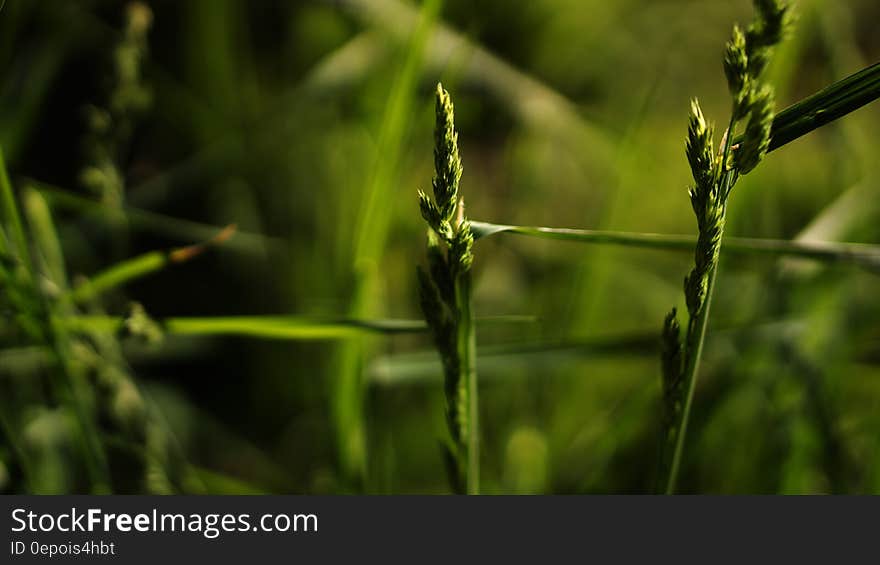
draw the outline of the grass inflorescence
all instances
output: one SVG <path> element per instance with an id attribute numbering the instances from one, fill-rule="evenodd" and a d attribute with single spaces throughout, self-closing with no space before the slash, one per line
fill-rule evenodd
<path id="1" fill-rule="evenodd" d="M 423 312 L 430 328 L 444 367 L 447 421 L 451 439 L 447 454 L 456 490 L 474 494 L 479 492 L 478 408 L 474 317 L 472 307 L 471 274 L 474 236 L 465 213 L 463 197 L 459 193 L 462 168 L 454 122 L 454 109 L 449 93 L 438 83 L 436 93 L 436 114 L 434 160 L 433 201 L 426 193 L 419 191 L 419 203 L 422 216 L 428 224 L 428 269 L 418 269 L 420 299 Z"/>
<path id="2" fill-rule="evenodd" d="M 683 284 L 689 320 L 682 336 L 675 308 L 665 318 L 662 336 L 663 344 L 662 382 L 664 413 L 663 450 L 660 475 L 660 490 L 669 494 L 675 491 L 697 379 L 717 272 L 729 196 L 740 175 L 748 174 L 761 162 L 769 149 L 774 112 L 773 89 L 761 78 L 774 47 L 781 41 L 789 17 L 787 5 L 777 0 L 755 0 L 756 18 L 745 31 L 736 25 L 725 51 L 723 66 L 732 100 L 730 121 L 717 151 L 714 142 L 713 127 L 706 121 L 697 99 L 692 101 L 686 148 L 686 153 L 695 182 L 689 192 L 698 227 L 694 266 Z M 744 122 L 745 126 L 741 141 L 734 147 L 733 142 L 738 126 Z"/>

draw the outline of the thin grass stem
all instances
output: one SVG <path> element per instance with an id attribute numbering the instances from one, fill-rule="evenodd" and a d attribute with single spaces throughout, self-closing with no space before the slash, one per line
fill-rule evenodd
<path id="1" fill-rule="evenodd" d="M 509 225 L 472 221 L 471 223 L 475 238 L 479 239 L 502 233 L 538 238 L 569 241 L 591 244 L 603 244 L 642 248 L 692 252 L 698 238 L 694 235 L 612 231 Z M 723 253 L 764 254 L 778 256 L 792 256 L 826 262 L 847 262 L 875 269 L 880 268 L 880 245 L 859 243 L 813 242 L 777 239 L 730 237 L 725 237 Z"/>
<path id="2" fill-rule="evenodd" d="M 300 341 L 344 339 L 361 335 L 396 335 L 428 332 L 428 326 L 424 320 L 407 319 L 318 319 L 292 316 L 227 316 L 223 317 L 172 317 L 155 320 L 168 335 L 209 337 L 214 336 L 231 336 Z M 122 331 L 126 318 L 121 316 L 101 315 L 73 315 L 55 318 L 57 322 L 70 331 L 85 332 L 112 333 Z M 485 316 L 474 320 L 474 326 L 533 323 L 537 320 L 533 316 Z"/>
<path id="3" fill-rule="evenodd" d="M 478 386 L 476 360 L 476 338 L 472 305 L 471 279 L 470 272 L 461 275 L 456 282 L 456 301 L 459 320 L 456 337 L 461 385 L 467 388 L 466 400 L 467 404 L 466 408 L 468 427 L 466 442 L 467 471 L 466 490 L 467 494 L 480 494 L 479 431 L 479 417 Z"/>

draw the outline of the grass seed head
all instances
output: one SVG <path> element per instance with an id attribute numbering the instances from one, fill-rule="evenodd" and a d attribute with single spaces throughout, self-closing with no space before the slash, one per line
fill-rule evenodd
<path id="1" fill-rule="evenodd" d="M 454 127 L 454 108 L 449 93 L 438 83 L 436 93 L 436 104 L 435 147 L 434 151 L 435 173 L 433 184 L 435 199 L 442 218 L 451 223 L 455 216 L 458 200 L 460 179 L 462 174 L 462 167 L 459 153 L 458 136 Z"/>
<path id="2" fill-rule="evenodd" d="M 757 78 L 766 67 L 771 54 L 772 48 L 782 40 L 791 18 L 789 6 L 779 0 L 754 0 L 756 15 L 755 21 L 747 28 L 745 36 L 746 40 L 749 74 Z"/>
<path id="3" fill-rule="evenodd" d="M 734 100 L 734 113 L 737 114 L 737 118 L 742 117 L 741 113 L 746 105 L 749 91 L 749 81 L 748 60 L 745 34 L 739 26 L 735 24 L 731 38 L 726 45 L 723 63 L 724 70 L 728 85 L 729 91 Z"/>
<path id="4" fill-rule="evenodd" d="M 677 311 L 674 307 L 664 320 L 664 324 L 662 334 L 662 369 L 664 396 L 669 397 L 677 388 L 681 378 L 682 366 L 682 345 L 680 335 L 680 327 L 677 317 Z"/>
<path id="5" fill-rule="evenodd" d="M 705 119 L 697 99 L 692 99 L 688 133 L 686 144 L 686 153 L 697 188 L 701 191 L 708 190 L 715 182 L 713 150 L 713 128 Z"/>
<path id="6" fill-rule="evenodd" d="M 735 154 L 735 161 L 738 171 L 744 175 L 753 170 L 761 161 L 766 154 L 769 147 L 773 117 L 774 97 L 772 89 L 766 86 L 757 92 L 752 102 L 750 114 L 741 148 Z"/>
<path id="7" fill-rule="evenodd" d="M 473 261 L 473 235 L 459 191 L 462 168 L 454 122 L 454 109 L 449 93 L 438 83 L 436 91 L 436 109 L 433 192 L 433 201 L 421 190 L 418 195 L 421 214 L 429 226 L 427 250 L 429 269 L 418 269 L 418 276 L 421 306 L 443 366 L 447 421 L 451 443 L 447 448 L 447 458 L 454 489 L 460 493 L 466 483 L 468 492 L 476 492 L 478 488 L 478 460 L 475 411 L 476 393 L 471 392 L 475 376 L 473 317 L 471 308 L 470 271 Z"/>

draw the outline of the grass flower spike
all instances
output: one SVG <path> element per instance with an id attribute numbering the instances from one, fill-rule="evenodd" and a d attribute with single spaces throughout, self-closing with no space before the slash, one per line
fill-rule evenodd
<path id="1" fill-rule="evenodd" d="M 459 191 L 462 168 L 454 122 L 454 109 L 449 93 L 438 83 L 436 94 L 436 117 L 434 159 L 433 200 L 421 190 L 418 194 L 421 213 L 428 225 L 428 270 L 418 269 L 421 305 L 443 365 L 446 399 L 446 412 L 451 444 L 447 452 L 454 490 L 476 494 L 479 489 L 479 465 L 474 323 L 471 302 L 471 267 L 473 260 L 472 248 L 474 239 Z"/>
<path id="2" fill-rule="evenodd" d="M 662 336 L 662 383 L 664 410 L 664 428 L 659 490 L 670 494 L 675 491 L 707 324 L 722 241 L 728 197 L 739 176 L 749 173 L 760 163 L 770 146 L 774 101 L 772 89 L 762 82 L 761 75 L 767 64 L 773 48 L 782 38 L 788 18 L 788 7 L 778 0 L 755 0 L 756 20 L 744 31 L 736 25 L 724 52 L 723 67 L 732 101 L 731 118 L 719 149 L 715 154 L 712 127 L 704 117 L 698 101 L 692 101 L 686 150 L 694 181 L 689 193 L 698 227 L 694 266 L 683 282 L 688 315 L 687 328 L 682 339 L 675 309 L 665 318 Z M 747 122 L 740 143 L 733 144 L 738 124 Z"/>

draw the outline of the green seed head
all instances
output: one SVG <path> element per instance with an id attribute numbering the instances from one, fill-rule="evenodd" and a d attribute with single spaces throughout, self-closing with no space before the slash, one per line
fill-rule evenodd
<path id="1" fill-rule="evenodd" d="M 697 219 L 699 233 L 697 245 L 695 251 L 695 266 L 685 280 L 685 294 L 689 315 L 693 318 L 700 312 L 705 302 L 708 289 L 709 277 L 712 266 L 717 262 L 724 225 L 724 205 L 721 193 L 715 185 L 706 189 L 695 187 L 690 191 L 691 203 Z"/>
<path id="2" fill-rule="evenodd" d="M 135 302 L 130 304 L 128 312 L 124 319 L 123 326 L 120 333 L 124 336 L 137 338 L 151 344 L 157 343 L 163 339 L 163 333 L 161 328 L 157 322 L 150 317 L 144 308 L 140 303 Z"/>
<path id="3" fill-rule="evenodd" d="M 419 266 L 417 272 L 419 287 L 419 293 L 420 305 L 428 323 L 431 328 L 438 346 L 445 344 L 451 331 L 451 317 L 438 287 L 432 279 L 431 275 Z"/>
<path id="4" fill-rule="evenodd" d="M 745 35 L 740 26 L 734 25 L 732 36 L 726 45 L 723 65 L 730 93 L 735 97 L 740 96 L 745 89 L 748 76 L 748 59 L 746 49 L 746 40 Z"/>
<path id="5" fill-rule="evenodd" d="M 450 240 L 453 234 L 451 224 L 443 215 L 439 209 L 423 191 L 419 190 L 418 194 L 420 210 L 422 216 L 430 227 L 444 240 Z"/>
<path id="6" fill-rule="evenodd" d="M 434 151 L 435 173 L 433 181 L 434 202 L 421 190 L 418 194 L 421 214 L 438 238 L 447 244 L 449 248 L 448 268 L 452 269 L 453 274 L 464 273 L 470 269 L 473 258 L 472 254 L 473 238 L 469 223 L 466 217 L 463 199 L 459 195 L 459 188 L 462 169 L 458 145 L 458 137 L 454 124 L 454 109 L 449 93 L 438 83 L 436 93 L 435 147 Z"/>
<path id="7" fill-rule="evenodd" d="M 428 224 L 428 269 L 418 269 L 420 304 L 444 367 L 444 387 L 446 399 L 446 413 L 451 442 L 446 451 L 448 463 L 456 490 L 461 492 L 466 475 L 464 469 L 477 459 L 471 457 L 472 423 L 469 416 L 469 408 L 472 397 L 468 388 L 473 378 L 471 364 L 473 334 L 470 310 L 470 282 L 469 273 L 473 260 L 473 235 L 459 191 L 462 168 L 454 122 L 454 109 L 449 93 L 438 83 L 436 93 L 436 111 L 434 159 L 435 169 L 433 184 L 434 200 L 419 190 L 419 202 L 421 214 Z"/>
<path id="8" fill-rule="evenodd" d="M 735 153 L 735 164 L 740 173 L 744 175 L 754 169 L 764 157 L 769 147 L 773 116 L 774 96 L 771 88 L 765 86 L 755 94 L 751 107 L 749 120 L 746 128 L 742 145 Z"/>
<path id="9" fill-rule="evenodd" d="M 454 218 L 458 197 L 460 180 L 462 173 L 462 167 L 459 153 L 458 136 L 454 127 L 454 109 L 449 93 L 438 83 L 436 93 L 436 114 L 434 158 L 435 164 L 435 176 L 433 182 L 434 194 L 441 216 L 446 220 L 451 222 Z"/>
<path id="10" fill-rule="evenodd" d="M 790 13 L 789 6 L 779 0 L 754 0 L 757 15 L 755 20 L 748 28 L 745 35 L 749 74 L 754 78 L 758 77 L 764 70 L 769 60 L 772 48 L 781 41 L 790 21 Z"/>
<path id="11" fill-rule="evenodd" d="M 473 262 L 473 256 L 472 249 L 474 241 L 469 222 L 466 219 L 459 227 L 454 238 L 451 243 L 450 250 L 450 256 L 455 262 L 452 266 L 459 273 L 465 273 L 469 271 Z"/>
<path id="12" fill-rule="evenodd" d="M 697 187 L 700 191 L 707 190 L 713 185 L 715 177 L 713 151 L 713 128 L 706 122 L 698 101 L 694 99 L 691 103 L 691 109 L 686 147 L 686 153 Z"/>
<path id="13" fill-rule="evenodd" d="M 729 90 L 734 102 L 733 107 L 734 118 L 739 119 L 746 115 L 751 95 L 751 82 L 749 74 L 749 63 L 748 59 L 745 34 L 739 26 L 734 26 L 732 37 L 726 45 L 723 66 Z"/>
<path id="14" fill-rule="evenodd" d="M 664 320 L 662 336 L 662 369 L 664 397 L 668 399 L 673 395 L 679 384 L 682 370 L 682 345 L 680 337 L 680 327 L 677 317 L 677 311 L 674 307 Z"/>
<path id="15" fill-rule="evenodd" d="M 790 20 L 790 12 L 789 7 L 786 3 L 779 0 L 755 0 L 754 4 L 758 15 L 756 24 L 760 32 L 757 38 L 763 46 L 772 46 L 778 44 L 782 39 Z"/>

